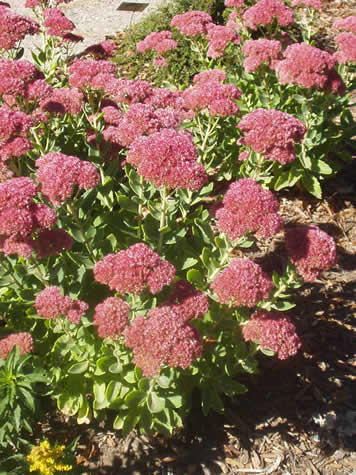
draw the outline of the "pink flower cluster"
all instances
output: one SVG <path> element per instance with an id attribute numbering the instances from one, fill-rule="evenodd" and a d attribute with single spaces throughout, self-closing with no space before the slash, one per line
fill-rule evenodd
<path id="1" fill-rule="evenodd" d="M 9 61 L 0 59 L 0 94 L 7 103 L 14 102 L 14 97 L 19 96 L 26 97 L 28 86 L 37 79 L 42 79 L 43 75 L 33 64 L 26 60 L 13 60 Z"/>
<path id="2" fill-rule="evenodd" d="M 171 21 L 170 26 L 175 27 L 179 30 L 181 34 L 189 36 L 193 36 L 207 34 L 209 26 L 212 24 L 212 18 L 208 13 L 200 11 L 193 10 L 185 13 L 174 16 Z"/>
<path id="3" fill-rule="evenodd" d="M 43 20 L 43 26 L 47 28 L 47 33 L 52 36 L 62 37 L 71 32 L 75 27 L 73 23 L 66 17 L 62 11 L 57 8 L 48 8 L 43 11 L 44 22 Z"/>
<path id="4" fill-rule="evenodd" d="M 276 65 L 275 70 L 281 84 L 295 83 L 303 87 L 309 88 L 313 86 L 322 89 L 326 89 L 331 74 L 338 76 L 335 70 L 331 69 L 336 65 L 336 59 L 332 57 L 329 53 L 318 48 L 309 45 L 305 43 L 295 43 L 288 46 L 283 55 L 285 59 L 281 61 Z"/>
<path id="5" fill-rule="evenodd" d="M 244 178 L 231 184 L 223 199 L 223 206 L 216 212 L 217 224 L 217 228 L 226 234 L 230 240 L 234 241 L 248 232 L 255 232 L 258 237 L 263 238 L 270 237 L 279 232 L 283 227 L 283 219 L 278 215 L 279 207 L 279 202 L 273 195 L 271 191 L 264 189 L 252 179 L 248 178 Z"/>
<path id="6" fill-rule="evenodd" d="M 79 158 L 72 156 L 68 156 L 59 152 L 52 152 L 36 160 L 36 166 L 38 167 L 37 180 L 41 185 L 41 189 L 42 193 L 55 207 L 59 206 L 72 196 L 73 190 L 76 185 L 81 189 L 90 189 L 96 186 L 100 180 L 100 176 L 95 166 L 89 162 L 80 160 Z"/>
<path id="7" fill-rule="evenodd" d="M 50 113 L 51 114 L 58 114 L 63 115 L 67 113 L 73 115 L 77 115 L 82 111 L 82 107 L 84 99 L 84 95 L 79 89 L 75 88 L 54 88 L 50 94 L 43 98 L 40 102 L 40 107 L 41 111 Z"/>
<path id="8" fill-rule="evenodd" d="M 258 311 L 252 315 L 247 324 L 243 326 L 242 333 L 245 341 L 257 341 L 262 349 L 268 349 L 278 354 L 278 358 L 282 360 L 286 359 L 291 356 L 295 356 L 301 346 L 301 342 L 296 332 L 295 327 L 287 315 L 275 312 Z"/>
<path id="9" fill-rule="evenodd" d="M 34 35 L 38 33 L 40 28 L 39 24 L 35 21 L 27 17 L 18 14 L 3 6 L 0 6 L 0 49 L 8 50 L 17 46 L 20 41 L 24 39 L 26 35 Z"/>
<path id="10" fill-rule="evenodd" d="M 173 368 L 178 367 L 185 369 L 189 367 L 195 359 L 201 357 L 202 353 L 202 345 L 200 336 L 197 330 L 190 324 L 184 322 L 172 307 L 166 306 L 156 308 L 148 312 L 148 318 L 139 316 L 135 318 L 131 326 L 127 327 L 125 333 L 125 345 L 133 350 L 133 361 L 137 366 L 143 370 L 143 375 L 149 378 L 158 374 L 162 365 L 166 365 Z"/>
<path id="11" fill-rule="evenodd" d="M 118 79 L 111 73 L 100 73 L 93 77 L 89 85 L 94 89 L 102 90 L 112 97 L 116 102 L 124 104 L 131 104 L 141 102 L 145 102 L 146 99 L 151 96 L 153 89 L 152 85 L 147 81 L 141 81 Z"/>
<path id="12" fill-rule="evenodd" d="M 224 3 L 226 7 L 231 8 L 242 8 L 244 5 L 244 0 L 224 0 Z"/>
<path id="13" fill-rule="evenodd" d="M 239 108 L 234 100 L 241 98 L 241 90 L 233 84 L 223 84 L 216 80 L 201 80 L 197 84 L 184 90 L 182 95 L 184 103 L 184 107 L 186 110 L 197 111 L 205 109 L 208 109 L 210 115 L 228 116 L 238 114 Z"/>
<path id="14" fill-rule="evenodd" d="M 92 45 L 88 47 L 84 50 L 83 55 L 88 55 L 93 57 L 98 60 L 103 59 L 105 59 L 109 57 L 113 57 L 118 47 L 117 43 L 111 40 L 107 40 L 96 44 Z"/>
<path id="15" fill-rule="evenodd" d="M 35 300 L 35 307 L 38 314 L 47 319 L 55 319 L 61 315 L 66 317 L 71 322 L 77 325 L 85 314 L 89 307 L 86 302 L 79 300 L 74 300 L 68 296 L 62 296 L 60 287 L 55 286 L 46 287 L 46 288 L 38 294 Z"/>
<path id="16" fill-rule="evenodd" d="M 168 51 L 173 50 L 177 48 L 177 43 L 172 37 L 172 33 L 169 31 L 161 31 L 159 32 L 153 32 L 146 36 L 144 40 L 140 41 L 137 45 L 137 49 L 140 53 L 144 53 L 148 51 L 148 50 L 152 50 L 156 52 L 161 55 Z"/>
<path id="17" fill-rule="evenodd" d="M 166 59 L 162 56 L 157 56 L 159 57 L 155 57 L 152 62 L 153 66 L 160 68 L 164 68 L 168 66 L 168 63 Z"/>
<path id="18" fill-rule="evenodd" d="M 277 161 L 282 164 L 295 161 L 295 154 L 294 143 L 300 143 L 303 139 L 306 129 L 305 125 L 298 119 L 291 115 L 277 110 L 257 109 L 251 113 L 244 115 L 238 125 L 244 134 L 242 139 L 238 143 L 251 147 L 255 152 L 264 154 L 265 158 Z"/>
<path id="19" fill-rule="evenodd" d="M 138 243 L 131 246 L 126 250 L 123 250 L 116 254 L 110 254 L 106 256 L 94 265 L 94 277 L 97 282 L 107 285 L 122 295 L 126 293 L 131 293 L 138 296 L 147 290 L 152 294 L 156 294 L 173 281 L 175 273 L 175 267 L 167 261 L 161 259 L 159 255 L 153 251 L 145 243 Z"/>
<path id="20" fill-rule="evenodd" d="M 243 22 L 245 26 L 257 31 L 259 25 L 265 26 L 273 23 L 275 19 L 280 26 L 287 26 L 294 23 L 294 17 L 292 9 L 290 8 L 284 3 L 279 0 L 259 0 L 256 4 L 246 10 L 243 14 Z"/>
<path id="21" fill-rule="evenodd" d="M 1 168 L 6 168 L 6 161 L 12 157 L 19 157 L 32 149 L 32 145 L 27 136 L 30 129 L 33 125 L 32 118 L 20 111 L 14 111 L 4 104 L 0 108 L 0 150 L 1 158 L 0 156 Z"/>
<path id="22" fill-rule="evenodd" d="M 99 74 L 108 74 L 113 75 L 116 71 L 117 67 L 113 62 L 104 60 L 75 59 L 71 66 L 68 68 L 69 76 L 69 85 L 72 87 L 80 88 L 89 86 L 90 83 L 95 76 Z"/>
<path id="23" fill-rule="evenodd" d="M 256 72 L 260 65 L 264 63 L 273 69 L 277 61 L 281 59 L 282 46 L 280 41 L 274 40 L 258 39 L 260 40 L 247 40 L 242 47 L 242 51 L 246 59 L 244 61 L 244 69 L 246 73 Z"/>
<path id="24" fill-rule="evenodd" d="M 211 24 L 208 28 L 207 38 L 208 40 L 208 47 L 207 56 L 216 59 L 223 56 L 225 50 L 228 44 L 231 43 L 236 45 L 241 42 L 241 38 L 237 34 L 234 29 L 228 27 L 223 25 L 219 25 Z"/>
<path id="25" fill-rule="evenodd" d="M 344 19 L 340 19 L 335 21 L 333 25 L 334 28 L 339 30 L 342 31 L 347 31 L 349 32 L 356 33 L 356 15 L 352 15 L 354 16 L 349 16 Z"/>
<path id="26" fill-rule="evenodd" d="M 138 174 L 143 176 L 146 181 L 151 181 L 157 187 L 164 185 L 175 190 L 181 188 L 193 190 L 199 190 L 208 180 L 206 172 L 204 168 L 198 161 L 198 153 L 193 141 L 193 137 L 188 132 L 174 129 L 166 128 L 147 137 L 140 137 L 135 140 L 130 147 L 126 159 L 128 163 L 137 168 Z"/>
<path id="27" fill-rule="evenodd" d="M 218 69 L 212 69 L 204 71 L 203 71 L 197 74 L 193 77 L 193 84 L 197 84 L 205 82 L 214 81 L 221 82 L 225 81 L 226 77 L 226 73 L 222 70 Z"/>
<path id="28" fill-rule="evenodd" d="M 129 317 L 130 307 L 126 301 L 116 297 L 109 297 L 95 307 L 94 321 L 93 325 L 98 327 L 98 335 L 103 338 L 107 338 L 108 337 L 113 338 L 121 336 L 125 328 L 129 322 Z"/>
<path id="29" fill-rule="evenodd" d="M 321 9 L 322 8 L 322 4 L 321 0 L 292 0 L 292 5 L 293 7 L 298 6 L 307 7 L 311 7 L 317 10 Z"/>
<path id="30" fill-rule="evenodd" d="M 203 317 L 209 310 L 209 303 L 208 298 L 206 295 L 199 291 L 192 285 L 188 281 L 180 280 L 174 283 L 174 291 L 170 294 L 166 304 L 172 309 L 175 310 L 180 319 L 186 322 L 192 319 Z"/>
<path id="31" fill-rule="evenodd" d="M 217 296 L 219 302 L 225 304 L 236 307 L 242 306 L 246 306 L 250 308 L 254 307 L 260 300 L 267 299 L 271 290 L 273 289 L 274 285 L 271 279 L 262 269 L 259 265 L 246 258 L 238 258 L 232 260 L 229 266 L 218 274 L 210 286 Z"/>
<path id="32" fill-rule="evenodd" d="M 4 338 L 0 339 L 0 358 L 6 359 L 12 348 L 17 344 L 19 348 L 20 355 L 23 355 L 27 353 L 31 353 L 33 350 L 33 339 L 30 333 L 26 332 L 20 333 L 13 333 Z"/>
<path id="33" fill-rule="evenodd" d="M 325 232 L 315 226 L 297 226 L 286 231 L 286 246 L 291 260 L 296 266 L 299 273 L 306 282 L 313 282 L 318 276 L 320 272 L 337 264 L 336 247 L 334 240 Z"/>
<path id="34" fill-rule="evenodd" d="M 356 62 L 356 34 L 345 32 L 337 35 L 334 39 L 339 49 L 333 56 L 339 64 L 345 64 L 348 62 Z"/>

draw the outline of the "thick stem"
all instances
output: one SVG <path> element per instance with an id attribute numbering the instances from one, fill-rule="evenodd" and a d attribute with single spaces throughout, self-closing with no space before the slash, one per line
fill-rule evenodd
<path id="1" fill-rule="evenodd" d="M 167 198 L 167 191 L 168 191 L 166 186 L 164 186 L 160 191 L 162 202 L 160 220 L 160 225 L 159 230 L 160 234 L 157 249 L 158 247 L 158 254 L 161 251 L 163 242 L 163 235 L 162 231 L 165 226 L 166 222 L 166 218 Z"/>

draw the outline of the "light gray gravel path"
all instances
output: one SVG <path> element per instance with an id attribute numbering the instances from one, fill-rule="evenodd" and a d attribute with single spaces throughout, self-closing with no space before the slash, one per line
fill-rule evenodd
<path id="1" fill-rule="evenodd" d="M 145 3 L 149 5 L 142 12 L 124 11 L 118 9 L 124 0 L 74 0 L 70 3 L 66 4 L 60 4 L 59 7 L 71 21 L 75 24 L 76 28 L 73 32 L 84 37 L 84 41 L 76 45 L 74 52 L 78 53 L 89 46 L 100 42 L 135 23 L 141 18 L 161 4 L 167 2 L 167 0 L 127 0 L 126 3 L 135 4 L 140 4 Z M 23 15 L 33 17 L 32 10 L 25 7 L 25 0 L 7 0 L 10 5 L 12 10 Z M 25 52 L 25 57 L 30 59 L 30 54 L 29 50 L 35 45 L 41 43 L 39 37 L 27 37 L 24 42 Z"/>

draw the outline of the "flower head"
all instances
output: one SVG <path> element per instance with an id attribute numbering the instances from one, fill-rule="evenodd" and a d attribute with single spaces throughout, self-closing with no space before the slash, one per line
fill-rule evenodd
<path id="1" fill-rule="evenodd" d="M 149 50 L 152 50 L 156 52 L 161 55 L 166 52 L 177 48 L 177 43 L 172 37 L 172 33 L 169 31 L 161 31 L 159 32 L 153 32 L 146 36 L 144 40 L 140 41 L 137 45 L 137 49 L 140 53 L 144 53 Z"/>
<path id="2" fill-rule="evenodd" d="M 32 246 L 36 251 L 38 260 L 52 255 L 57 255 L 64 249 L 68 250 L 72 248 L 73 241 L 72 237 L 63 229 L 57 228 L 58 229 L 44 230 L 39 232 L 36 239 L 33 241 Z"/>
<path id="3" fill-rule="evenodd" d="M 202 35 L 208 33 L 208 28 L 212 23 L 212 18 L 208 13 L 200 11 L 193 10 L 185 13 L 174 16 L 171 21 L 170 26 L 175 27 L 179 30 L 181 34 L 189 36 L 195 36 L 199 34 Z"/>
<path id="4" fill-rule="evenodd" d="M 273 195 L 271 191 L 264 189 L 252 179 L 245 178 L 231 184 L 223 199 L 223 206 L 216 212 L 217 222 L 217 227 L 220 231 L 225 232 L 229 239 L 233 241 L 239 238 L 248 232 L 255 232 L 258 237 L 263 238 L 270 237 L 279 232 L 283 226 L 283 219 L 278 215 L 279 207 L 279 203 Z"/>
<path id="5" fill-rule="evenodd" d="M 65 316 L 70 321 L 75 324 L 79 323 L 81 318 L 85 313 L 89 307 L 86 302 L 79 300 L 74 300 L 68 296 L 62 296 L 60 288 L 56 286 L 51 286 L 46 288 L 38 294 L 35 300 L 35 307 L 38 314 L 47 319 L 55 319 L 61 315 Z"/>
<path id="6" fill-rule="evenodd" d="M 63 115 L 67 113 L 73 115 L 77 115 L 81 112 L 83 103 L 84 97 L 82 93 L 79 89 L 75 88 L 54 88 L 51 94 L 41 99 L 40 104 L 41 110 L 47 112 L 51 114 L 59 114 Z"/>
<path id="7" fill-rule="evenodd" d="M 18 344 L 20 355 L 33 352 L 33 339 L 30 333 L 26 332 L 21 333 L 13 333 L 4 338 L 0 339 L 0 358 L 6 359 L 12 348 Z"/>
<path id="8" fill-rule="evenodd" d="M 109 297 L 95 307 L 94 321 L 93 325 L 98 327 L 98 335 L 103 338 L 109 337 L 114 338 L 121 335 L 129 322 L 129 317 L 130 307 L 126 301 L 116 297 Z"/>
<path id="9" fill-rule="evenodd" d="M 264 154 L 265 158 L 278 161 L 279 163 L 284 164 L 295 161 L 295 154 L 294 143 L 300 143 L 303 139 L 306 129 L 305 125 L 298 119 L 291 115 L 277 110 L 257 109 L 251 113 L 244 115 L 237 127 L 243 131 L 243 137 L 238 143 L 251 147 L 255 152 Z"/>
<path id="10" fill-rule="evenodd" d="M 200 318 L 204 316 L 204 314 L 208 312 L 209 308 L 209 304 L 208 297 L 188 282 L 183 280 L 175 281 L 173 292 L 170 294 L 166 305 L 175 310 L 176 312 L 183 321 L 188 321 L 195 318 Z"/>
<path id="11" fill-rule="evenodd" d="M 348 62 L 356 62 L 356 34 L 345 32 L 341 33 L 334 38 L 335 41 L 338 46 L 339 51 L 336 52 L 333 56 L 337 60 L 339 64 L 345 64 Z"/>
<path id="12" fill-rule="evenodd" d="M 214 81 L 221 82 L 225 81 L 226 77 L 226 73 L 223 70 L 219 69 L 212 69 L 204 71 L 203 71 L 197 74 L 193 77 L 193 84 L 197 84 L 209 81 Z"/>
<path id="13" fill-rule="evenodd" d="M 282 46 L 279 41 L 275 40 L 257 39 L 259 40 L 247 40 L 242 47 L 242 51 L 246 59 L 244 61 L 244 69 L 246 73 L 256 72 L 259 67 L 264 63 L 273 68 L 276 63 L 281 57 Z"/>
<path id="14" fill-rule="evenodd" d="M 275 19 L 280 26 L 287 26 L 294 23 L 294 18 L 293 11 L 284 3 L 279 0 L 259 0 L 256 4 L 246 10 L 243 14 L 243 21 L 244 25 L 256 31 L 259 25 L 265 26 L 271 24 Z"/>
<path id="15" fill-rule="evenodd" d="M 216 59 L 223 55 L 228 43 L 232 43 L 236 45 L 241 42 L 241 38 L 237 34 L 234 29 L 228 27 L 223 25 L 219 25 L 211 24 L 208 29 L 207 37 L 208 41 L 208 47 L 207 56 Z"/>
<path id="16" fill-rule="evenodd" d="M 244 0 L 224 0 L 224 3 L 226 7 L 231 8 L 242 8 L 244 5 Z"/>
<path id="17" fill-rule="evenodd" d="M 356 15 L 352 15 L 347 17 L 343 19 L 339 19 L 334 22 L 333 27 L 341 31 L 346 31 L 354 33 L 356 33 Z"/>
<path id="18" fill-rule="evenodd" d="M 278 354 L 278 358 L 282 360 L 286 359 L 291 356 L 295 356 L 298 350 L 301 346 L 301 342 L 296 332 L 295 327 L 287 315 L 276 312 L 268 312 L 260 310 L 252 315 L 250 319 L 242 329 L 242 333 L 245 341 L 257 341 L 262 349 L 269 349 Z"/>
<path id="19" fill-rule="evenodd" d="M 291 260 L 296 266 L 299 273 L 306 282 L 313 282 L 318 276 L 320 272 L 337 264 L 336 247 L 334 240 L 325 232 L 315 226 L 298 226 L 293 228 L 288 229 L 286 233 L 286 246 Z"/>
<path id="20" fill-rule="evenodd" d="M 321 0 L 292 0 L 292 5 L 293 7 L 298 6 L 307 7 L 311 7 L 315 9 L 316 10 L 318 10 L 322 8 L 322 4 Z"/>
<path id="21" fill-rule="evenodd" d="M 28 35 L 34 35 L 39 32 L 40 26 L 37 22 L 30 18 L 17 14 L 8 8 L 0 7 L 0 49 L 8 50 L 17 46 L 20 41 L 24 39 Z"/>
<path id="22" fill-rule="evenodd" d="M 145 244 L 138 243 L 131 246 L 126 250 L 123 250 L 116 254 L 110 254 L 106 256 L 94 265 L 94 278 L 99 282 L 108 286 L 121 294 L 130 293 L 135 295 L 139 295 L 147 289 L 151 294 L 155 294 L 161 291 L 165 286 L 170 284 L 174 278 L 175 272 L 174 266 L 167 261 L 161 259 L 159 255 L 153 251 Z"/>
<path id="23" fill-rule="evenodd" d="M 75 59 L 74 61 L 68 69 L 69 75 L 69 86 L 78 88 L 90 86 L 89 85 L 94 77 L 99 74 L 115 74 L 117 67 L 113 62 L 102 60 Z"/>
<path id="24" fill-rule="evenodd" d="M 43 26 L 47 28 L 47 33 L 52 36 L 56 36 L 61 37 L 70 32 L 75 28 L 74 24 L 66 17 L 62 11 L 57 8 L 48 8 L 43 11 L 43 18 L 44 16 Z"/>
<path id="25" fill-rule="evenodd" d="M 272 281 L 269 276 L 265 273 L 259 265 L 248 259 L 244 258 L 239 258 L 231 261 L 230 265 L 218 274 L 210 286 L 217 296 L 220 303 L 227 304 L 235 307 L 242 306 L 254 307 L 260 300 L 268 298 L 270 292 L 274 286 Z"/>

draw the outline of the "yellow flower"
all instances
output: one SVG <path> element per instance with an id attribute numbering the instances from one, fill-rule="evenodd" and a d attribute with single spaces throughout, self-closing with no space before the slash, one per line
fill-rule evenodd
<path id="1" fill-rule="evenodd" d="M 30 472 L 39 471 L 43 475 L 52 475 L 59 471 L 70 471 L 72 468 L 72 466 L 63 463 L 59 460 L 63 455 L 66 446 L 59 446 L 51 448 L 49 441 L 45 440 L 46 441 L 41 442 L 39 446 L 33 447 L 30 453 L 27 458 L 30 464 Z"/>

